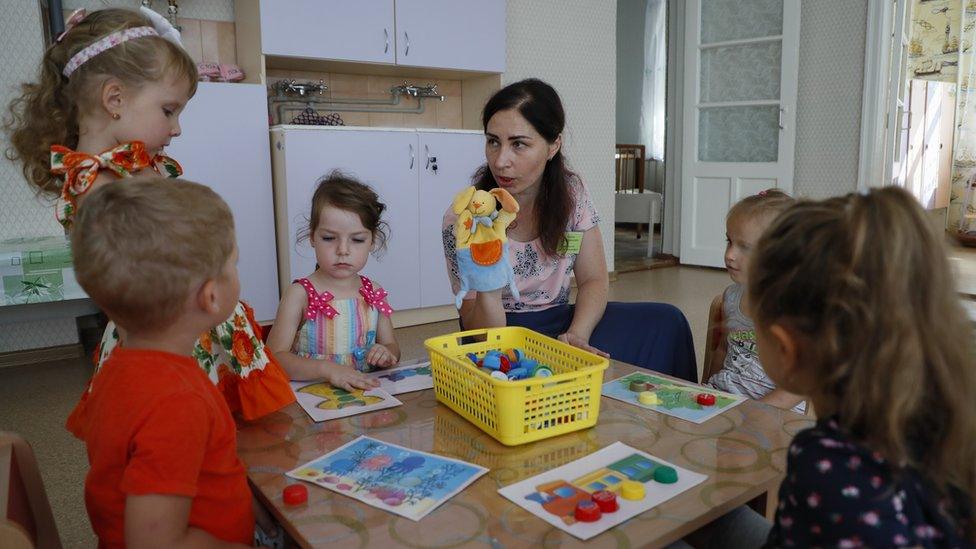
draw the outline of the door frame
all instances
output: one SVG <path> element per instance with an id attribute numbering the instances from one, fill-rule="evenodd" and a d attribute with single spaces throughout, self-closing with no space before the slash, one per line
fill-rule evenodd
<path id="1" fill-rule="evenodd" d="M 896 36 L 901 40 L 901 29 L 895 29 L 894 35 L 889 31 L 896 16 L 895 7 L 899 4 L 907 10 L 907 2 L 903 0 L 868 0 L 864 63 L 861 123 L 857 185 L 859 191 L 888 185 L 891 181 L 885 181 L 886 145 L 889 132 L 897 131 L 896 113 L 889 112 L 889 94 L 898 92 L 893 86 L 899 86 L 899 70 L 892 74 L 890 69 L 892 45 Z"/>

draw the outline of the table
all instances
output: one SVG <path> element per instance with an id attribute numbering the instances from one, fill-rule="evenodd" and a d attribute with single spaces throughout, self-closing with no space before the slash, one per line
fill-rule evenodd
<path id="1" fill-rule="evenodd" d="M 603 397 L 598 424 L 593 428 L 516 447 L 503 446 L 435 399 L 433 390 L 398 395 L 404 406 L 317 424 L 311 422 L 297 403 L 255 422 L 239 424 L 238 449 L 256 493 L 296 541 L 311 548 L 340 542 L 343 547 L 510 547 L 548 545 L 578 546 L 584 543 L 518 507 L 497 493 L 499 488 L 585 456 L 617 440 L 686 468 L 709 475 L 709 480 L 675 498 L 590 540 L 587 545 L 624 547 L 668 544 L 736 507 L 776 490 L 783 475 L 788 444 L 797 432 L 812 425 L 814 419 L 749 400 L 700 426 Z M 294 508 L 283 505 L 281 489 L 294 482 L 283 474 L 364 434 L 391 443 L 472 462 L 490 468 L 490 472 L 417 523 L 308 483 L 309 503 Z M 605 381 L 636 371 L 636 367 L 613 361 L 605 374 Z"/>

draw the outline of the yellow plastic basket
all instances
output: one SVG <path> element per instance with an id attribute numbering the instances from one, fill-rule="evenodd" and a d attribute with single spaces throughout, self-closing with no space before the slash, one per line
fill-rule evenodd
<path id="1" fill-rule="evenodd" d="M 599 413 L 603 372 L 609 366 L 606 359 L 527 329 L 518 327 L 507 327 L 466 331 L 427 339 L 425 343 L 430 355 L 435 394 L 437 399 L 505 445 L 514 446 L 590 427 L 596 424 Z M 551 368 L 554 375 L 550 377 L 535 377 L 517 381 L 506 381 L 495 379 L 473 366 L 466 354 L 471 353 L 482 356 L 489 350 L 504 351 L 511 348 L 520 348 L 530 357 Z M 470 336 L 486 340 L 465 344 L 461 340 Z"/>

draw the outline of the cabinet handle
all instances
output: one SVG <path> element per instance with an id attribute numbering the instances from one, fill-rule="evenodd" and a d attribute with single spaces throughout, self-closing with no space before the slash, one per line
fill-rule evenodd
<path id="1" fill-rule="evenodd" d="M 429 169 L 430 168 L 431 160 L 429 148 L 429 146 L 425 144 L 425 152 L 426 162 L 425 169 Z"/>
<path id="2" fill-rule="evenodd" d="M 412 144 L 409 144 L 409 150 L 410 158 L 409 169 L 413 170 L 415 157 L 413 148 Z"/>
<path id="3" fill-rule="evenodd" d="M 384 28 L 384 38 L 385 42 L 384 53 L 388 53 L 389 45 L 389 33 L 387 28 Z"/>
<path id="4" fill-rule="evenodd" d="M 404 55 L 406 56 L 409 55 L 410 44 L 409 37 L 408 33 L 405 31 L 404 33 L 406 42 L 405 51 Z"/>

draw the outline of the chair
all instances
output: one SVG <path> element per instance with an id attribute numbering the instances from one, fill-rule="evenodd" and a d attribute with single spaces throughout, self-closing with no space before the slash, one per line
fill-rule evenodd
<path id="1" fill-rule="evenodd" d="M 724 331 L 723 304 L 723 294 L 719 294 L 713 299 L 709 309 L 705 348 L 704 352 L 703 367 L 700 383 L 706 383 L 712 375 L 720 369 L 724 360 L 724 353 L 719 357 L 719 348 L 725 335 Z"/>
<path id="2" fill-rule="evenodd" d="M 29 444 L 21 437 L 14 433 L 0 431 L 0 547 L 15 549 L 25 548 L 58 549 L 62 547 L 53 515 L 41 478 L 35 456 Z"/>

